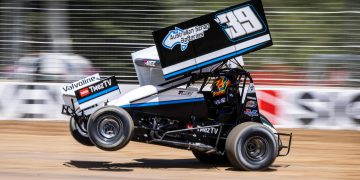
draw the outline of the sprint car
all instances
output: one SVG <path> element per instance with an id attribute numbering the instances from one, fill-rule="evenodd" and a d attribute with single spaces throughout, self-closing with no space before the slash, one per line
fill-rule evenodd
<path id="1" fill-rule="evenodd" d="M 232 38 L 226 35 L 227 31 L 219 31 L 213 28 L 228 28 L 223 26 L 221 18 L 222 12 L 239 11 L 250 16 L 261 18 L 261 9 L 256 8 L 260 0 L 254 0 L 201 18 L 171 27 L 154 33 L 154 37 L 156 46 L 144 49 L 132 54 L 133 63 L 141 86 L 123 93 L 123 86 L 118 84 L 114 76 L 103 79 L 97 74 L 67 85 L 62 88 L 64 102 L 62 113 L 70 116 L 70 131 L 75 140 L 84 145 L 97 147 L 106 151 L 113 151 L 121 149 L 128 144 L 130 140 L 190 150 L 199 161 L 209 163 L 229 162 L 235 168 L 245 170 L 263 170 L 269 167 L 278 156 L 288 155 L 290 151 L 292 134 L 278 133 L 269 120 L 260 113 L 254 83 L 250 73 L 243 68 L 243 61 L 240 55 L 271 45 L 271 40 L 268 30 L 241 40 L 230 41 L 231 45 L 223 43 L 212 45 L 216 47 L 223 45 L 228 47 L 238 46 L 243 48 L 228 48 L 217 50 L 207 47 L 202 47 L 211 54 L 202 55 L 200 50 L 179 57 L 177 53 L 186 53 L 195 47 L 187 48 L 202 42 L 206 41 L 207 33 L 223 33 L 225 40 Z M 193 31 L 195 37 L 192 41 L 177 43 L 175 39 L 184 36 L 189 37 Z M 198 35 L 195 24 L 207 24 L 206 32 L 203 28 Z M 267 26 L 262 19 L 258 25 Z M 172 52 L 170 54 L 164 53 L 166 51 Z"/>

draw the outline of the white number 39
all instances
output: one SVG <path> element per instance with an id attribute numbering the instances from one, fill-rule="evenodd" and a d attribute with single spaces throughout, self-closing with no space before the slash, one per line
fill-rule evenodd
<path id="1" fill-rule="evenodd" d="M 224 28 L 225 31 L 230 38 L 233 39 L 249 34 L 250 34 L 259 30 L 263 29 L 263 26 L 257 17 L 249 6 L 241 8 L 222 14 L 216 16 L 215 21 L 221 25 L 226 23 L 227 27 L 228 28 Z"/>

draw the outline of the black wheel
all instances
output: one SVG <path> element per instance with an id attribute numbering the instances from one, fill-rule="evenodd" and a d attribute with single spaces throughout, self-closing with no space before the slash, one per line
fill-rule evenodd
<path id="1" fill-rule="evenodd" d="M 196 150 L 192 150 L 192 152 L 196 159 L 203 163 L 210 164 L 229 163 L 228 162 L 227 157 L 225 155 L 209 154 L 206 153 L 201 151 Z"/>
<path id="2" fill-rule="evenodd" d="M 88 131 L 89 137 L 93 144 L 102 150 L 111 151 L 119 150 L 120 149 L 127 145 L 133 135 L 134 127 L 133 121 L 130 115 L 123 109 L 118 107 L 112 106 L 107 106 L 98 110 L 90 116 L 88 124 Z"/>
<path id="3" fill-rule="evenodd" d="M 267 127 L 259 123 L 249 122 L 244 123 L 240 124 L 233 128 L 227 138 L 225 147 L 228 159 L 231 164 L 236 168 L 243 170 L 262 170 L 266 169 L 273 163 L 276 158 L 278 154 L 278 146 L 276 142 L 276 139 L 272 131 Z"/>
<path id="4" fill-rule="evenodd" d="M 75 140 L 81 144 L 88 146 L 94 146 L 90 139 L 89 138 L 86 128 L 87 125 L 86 122 L 83 121 L 80 123 L 77 122 L 74 117 L 72 117 L 70 118 L 69 127 L 70 131 L 72 136 Z"/>

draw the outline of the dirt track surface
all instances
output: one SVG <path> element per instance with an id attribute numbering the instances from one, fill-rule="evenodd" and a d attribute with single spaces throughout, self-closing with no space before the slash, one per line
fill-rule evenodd
<path id="1" fill-rule="evenodd" d="M 85 147 L 74 141 L 68 131 L 68 124 L 64 122 L 35 122 L 13 121 L 0 121 L 0 179 L 121 179 L 243 179 L 275 179 L 291 179 L 295 178 L 302 179 L 360 179 L 360 131 L 330 131 L 283 129 L 282 132 L 294 132 L 292 151 L 289 156 L 278 158 L 269 170 L 261 172 L 253 172 L 237 171 L 226 165 L 214 165 L 202 164 L 195 159 L 190 151 L 183 150 L 147 144 L 132 142 L 122 150 L 115 152 L 105 152 L 93 147 Z"/>

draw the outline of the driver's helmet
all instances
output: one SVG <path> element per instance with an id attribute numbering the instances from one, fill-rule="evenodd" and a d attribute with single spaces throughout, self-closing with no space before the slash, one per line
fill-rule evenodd
<path id="1" fill-rule="evenodd" d="M 214 80 L 211 87 L 211 91 L 213 95 L 213 97 L 216 97 L 221 96 L 225 94 L 227 88 L 231 83 L 229 79 L 225 77 L 218 77 L 218 78 Z"/>

